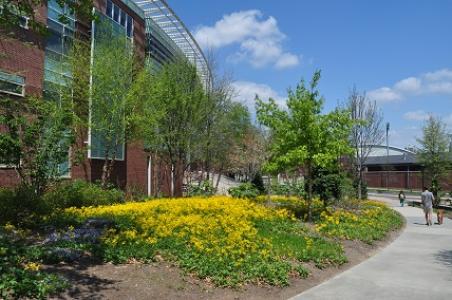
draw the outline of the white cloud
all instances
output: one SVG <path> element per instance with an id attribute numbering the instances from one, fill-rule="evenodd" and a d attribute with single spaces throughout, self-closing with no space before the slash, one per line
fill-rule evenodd
<path id="1" fill-rule="evenodd" d="M 272 98 L 281 106 L 285 105 L 285 98 L 278 93 L 269 86 L 265 84 L 259 84 L 254 82 L 242 81 L 237 81 L 232 84 L 235 91 L 236 92 L 235 101 L 245 104 L 250 110 L 250 111 L 254 112 L 255 104 L 255 96 L 257 95 L 263 100 L 268 100 L 268 98 Z"/>
<path id="2" fill-rule="evenodd" d="M 383 87 L 378 89 L 374 90 L 368 92 L 367 95 L 369 99 L 374 100 L 381 102 L 390 102 L 392 101 L 401 99 L 401 96 L 391 88 L 387 87 Z"/>
<path id="3" fill-rule="evenodd" d="M 368 92 L 369 98 L 380 102 L 390 102 L 400 100 L 412 96 L 424 94 L 452 94 L 452 70 L 446 69 L 442 69 L 437 71 L 425 73 L 417 77 L 408 77 L 397 82 L 391 87 L 382 87 Z"/>
<path id="4" fill-rule="evenodd" d="M 289 52 L 285 52 L 282 46 L 282 42 L 286 37 L 279 29 L 276 19 L 270 15 L 266 20 L 260 10 L 249 10 L 236 12 L 226 15 L 212 26 L 203 26 L 197 29 L 194 34 L 195 38 L 202 48 L 218 48 L 234 44 L 238 44 L 240 49 L 234 56 L 235 60 L 241 60 L 245 59 L 249 61 L 251 65 L 257 68 L 269 65 L 273 65 L 276 68 L 281 69 L 295 66 L 300 63 L 300 57 Z"/>
<path id="5" fill-rule="evenodd" d="M 452 80 L 452 70 L 446 69 L 442 69 L 434 72 L 429 72 L 425 74 L 425 79 L 431 81 L 450 80 Z"/>
<path id="6" fill-rule="evenodd" d="M 398 82 L 394 85 L 394 89 L 401 92 L 416 92 L 420 90 L 421 86 L 421 80 L 420 80 L 417 78 L 413 77 L 409 77 Z"/>
<path id="7" fill-rule="evenodd" d="M 276 62 L 275 67 L 279 69 L 282 69 L 298 65 L 302 56 L 297 56 L 293 54 L 289 53 L 284 53 L 284 54 L 280 56 L 278 60 Z"/>
<path id="8" fill-rule="evenodd" d="M 408 120 L 420 121 L 424 121 L 428 119 L 429 118 L 429 114 L 422 110 L 418 110 L 416 111 L 411 111 L 404 114 L 404 118 Z"/>

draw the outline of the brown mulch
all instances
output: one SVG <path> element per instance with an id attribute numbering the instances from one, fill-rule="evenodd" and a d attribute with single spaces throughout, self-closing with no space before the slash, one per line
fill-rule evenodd
<path id="1" fill-rule="evenodd" d="M 400 234 L 401 230 L 393 232 L 384 240 L 371 245 L 356 241 L 343 241 L 344 249 L 349 262 L 339 267 L 330 267 L 323 269 L 318 269 L 312 263 L 305 266 L 310 269 L 310 274 L 307 279 L 291 278 L 290 286 L 282 288 L 264 285 L 249 284 L 239 288 L 224 288 L 216 287 L 210 283 L 184 274 L 179 268 L 168 262 L 159 262 L 148 264 L 135 263 L 118 265 L 97 263 L 90 260 L 82 261 L 77 264 L 62 264 L 45 267 L 47 270 L 60 274 L 69 280 L 72 287 L 62 294 L 52 298 L 55 299 L 178 299 L 228 299 L 232 300 L 243 299 L 287 299 L 312 287 L 357 264 L 370 257 L 392 241 Z"/>

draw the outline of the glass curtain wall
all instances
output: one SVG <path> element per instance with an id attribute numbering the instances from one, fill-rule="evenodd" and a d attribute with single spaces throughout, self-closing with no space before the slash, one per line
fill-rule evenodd
<path id="1" fill-rule="evenodd" d="M 54 0 L 48 0 L 48 13 L 47 22 L 49 34 L 46 39 L 44 73 L 44 82 L 43 95 L 46 100 L 60 101 L 61 91 L 66 87 L 68 80 L 72 79 L 70 68 L 67 63 L 69 54 L 74 36 L 75 22 L 75 17 L 69 11 L 68 7 L 62 7 Z M 59 165 L 59 173 L 63 176 L 69 176 L 70 169 L 69 156 L 69 148 L 67 152 L 68 159 L 63 163 Z M 61 22 L 61 17 L 65 18 L 66 22 Z"/>

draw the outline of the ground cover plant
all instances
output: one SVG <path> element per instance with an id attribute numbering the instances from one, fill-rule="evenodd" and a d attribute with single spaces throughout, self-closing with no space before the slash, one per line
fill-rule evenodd
<path id="1" fill-rule="evenodd" d="M 38 247 L 28 245 L 21 239 L 27 234 L 22 231 L 17 229 L 11 225 L 6 225 L 0 228 L 0 299 L 6 299 L 29 298 L 36 298 L 43 299 L 50 294 L 56 293 L 65 289 L 69 285 L 66 281 L 54 274 L 47 273 L 41 269 L 43 251 Z"/>
<path id="2" fill-rule="evenodd" d="M 88 218 L 100 218 L 112 221 L 116 226 L 108 230 L 102 239 L 97 252 L 104 260 L 119 263 L 134 260 L 148 261 L 160 257 L 174 261 L 186 271 L 195 274 L 201 278 L 208 278 L 219 286 L 235 286 L 247 282 L 263 282 L 274 285 L 288 285 L 289 274 L 297 273 L 301 276 L 306 276 L 308 271 L 303 267 L 303 262 L 314 261 L 319 267 L 331 264 L 343 264 L 346 260 L 342 246 L 337 242 L 326 239 L 304 226 L 286 209 L 271 208 L 243 199 L 236 199 L 228 197 L 189 198 L 152 200 L 147 202 L 131 203 L 108 206 L 77 208 L 67 209 L 63 215 L 58 215 L 68 224 L 84 223 Z"/>
<path id="3" fill-rule="evenodd" d="M 348 210 L 341 208 L 329 208 L 321 213 L 320 218 L 316 225 L 316 230 L 326 236 L 354 240 L 359 240 L 370 244 L 385 237 L 388 232 L 400 228 L 403 224 L 403 219 L 399 214 L 382 203 L 374 201 L 366 201 L 361 203 L 357 209 L 352 210 Z"/>

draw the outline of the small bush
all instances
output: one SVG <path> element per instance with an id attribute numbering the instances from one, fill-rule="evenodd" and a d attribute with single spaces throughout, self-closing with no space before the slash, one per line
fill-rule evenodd
<path id="1" fill-rule="evenodd" d="M 46 212 L 48 208 L 39 198 L 30 187 L 24 186 L 20 186 L 14 189 L 8 189 L 4 188 L 0 189 L 0 224 L 12 223 L 13 224 L 26 224 L 33 223 L 33 217 L 36 215 L 41 214 Z"/>
<path id="2" fill-rule="evenodd" d="M 272 194 L 276 195 L 293 196 L 304 197 L 305 195 L 304 181 L 297 181 L 297 182 L 278 184 L 272 186 L 271 189 Z"/>
<path id="3" fill-rule="evenodd" d="M 105 205 L 124 202 L 124 194 L 122 191 L 112 188 L 106 190 L 95 184 L 79 180 L 62 183 L 53 187 L 43 196 L 43 200 L 50 209 L 61 209 L 71 207 L 96 206 Z"/>
<path id="4" fill-rule="evenodd" d="M 187 191 L 187 196 L 191 197 L 194 196 L 211 196 L 215 194 L 215 188 L 214 188 L 209 180 L 205 180 L 200 183 L 192 184 L 188 186 Z"/>
<path id="5" fill-rule="evenodd" d="M 253 184 L 249 183 L 243 183 L 236 187 L 232 188 L 229 189 L 228 192 L 232 197 L 237 198 L 243 198 L 252 199 L 256 198 L 259 194 L 258 190 Z"/>

